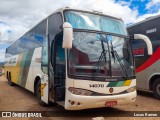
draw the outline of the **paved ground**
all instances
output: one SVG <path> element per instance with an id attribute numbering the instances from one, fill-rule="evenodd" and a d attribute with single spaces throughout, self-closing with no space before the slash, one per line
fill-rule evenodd
<path id="1" fill-rule="evenodd" d="M 61 107 L 56 105 L 52 105 L 48 107 L 43 107 L 38 104 L 34 95 L 34 94 L 18 86 L 15 86 L 11 87 L 7 84 L 7 80 L 3 77 L 1 75 L 0 80 L 0 111 L 51 111 L 50 113 L 54 115 L 52 116 L 59 116 L 57 117 L 39 118 L 39 120 L 92 120 L 92 118 L 102 116 L 106 120 L 108 119 L 113 120 L 121 120 L 119 119 L 128 120 L 140 120 L 144 119 L 149 120 L 155 120 L 159 119 L 160 120 L 160 118 L 156 118 L 150 117 L 149 118 L 145 117 L 128 117 L 130 118 L 124 117 L 108 117 L 112 114 L 111 113 L 110 111 L 114 111 L 112 115 L 113 116 L 122 116 L 122 114 L 129 114 L 125 112 L 128 111 L 160 111 L 160 101 L 154 98 L 152 94 L 152 93 L 145 92 L 139 91 L 138 94 L 136 102 L 132 104 L 128 105 L 118 106 L 110 108 L 104 108 L 94 109 L 79 111 L 66 111 Z M 34 120 L 37 118 L 25 118 L 24 119 Z M 0 120 L 6 119 L 4 118 L 0 118 Z M 12 120 L 16 119 L 17 118 L 12 118 Z M 56 111 L 61 111 L 57 113 Z M 47 114 L 49 113 L 47 112 L 45 113 Z M 22 119 L 21 117 L 20 120 Z"/>

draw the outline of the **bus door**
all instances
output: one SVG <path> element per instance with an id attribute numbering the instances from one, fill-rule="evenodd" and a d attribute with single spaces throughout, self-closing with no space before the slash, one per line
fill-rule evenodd
<path id="1" fill-rule="evenodd" d="M 47 37 L 43 40 L 42 53 L 41 51 L 42 56 L 40 57 L 42 57 L 41 66 L 42 72 L 45 74 L 42 75 L 41 82 L 41 100 L 46 103 L 48 104 L 49 99 L 48 101 L 49 89 L 49 84 L 48 77 L 49 79 L 48 75 L 49 77 L 48 70 L 48 41 Z"/>
<path id="2" fill-rule="evenodd" d="M 54 86 L 55 100 L 58 101 L 64 101 L 65 99 L 65 51 L 62 47 L 63 35 L 62 32 L 59 36 L 58 34 L 55 40 L 54 47 L 54 57 L 53 55 L 54 59 L 54 64 L 53 62 L 54 66 L 53 68 L 54 70 Z"/>

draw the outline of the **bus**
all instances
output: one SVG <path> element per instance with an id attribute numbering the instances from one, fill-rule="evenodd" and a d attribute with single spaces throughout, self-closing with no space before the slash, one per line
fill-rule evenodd
<path id="1" fill-rule="evenodd" d="M 137 39 L 144 39 L 148 46 L 148 54 L 152 54 L 152 48 L 149 42 L 150 40 L 139 34 L 134 35 L 130 38 L 127 33 L 124 23 L 121 19 L 106 15 L 100 12 L 83 10 L 68 8 L 61 8 L 56 11 L 43 20 L 33 28 L 12 44 L 6 49 L 5 76 L 8 80 L 9 85 L 13 85 L 16 84 L 34 93 L 35 93 L 38 103 L 45 106 L 50 103 L 55 103 L 61 105 L 67 110 L 79 110 L 83 109 L 105 107 L 131 103 L 135 101 L 136 97 L 136 85 L 134 59 L 130 43 L 131 40 Z"/>
<path id="2" fill-rule="evenodd" d="M 159 68 L 160 64 L 160 59 L 159 61 L 160 55 L 159 56 L 160 50 L 160 21 L 160 15 L 155 16 L 151 17 L 150 17 L 142 21 L 132 25 L 127 28 L 128 31 L 130 35 L 137 34 L 143 34 L 147 36 L 151 41 L 153 48 L 153 55 L 151 56 L 148 55 L 146 49 L 146 44 L 142 41 L 138 40 L 132 41 L 133 52 L 135 57 L 136 68 L 137 86 L 138 89 L 153 92 L 156 98 L 160 99 L 160 72 Z"/>

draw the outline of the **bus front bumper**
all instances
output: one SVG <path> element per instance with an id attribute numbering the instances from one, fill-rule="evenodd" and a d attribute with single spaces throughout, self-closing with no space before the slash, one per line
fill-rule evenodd
<path id="1" fill-rule="evenodd" d="M 105 104 L 110 102 L 114 102 L 118 103 L 115 105 L 119 105 L 128 104 L 134 102 L 136 98 L 137 94 L 137 92 L 136 91 L 129 93 L 117 95 L 109 96 L 83 96 L 77 95 L 70 93 L 67 89 L 67 94 L 65 102 L 65 109 L 70 110 L 78 110 L 92 108 L 109 107 Z"/>

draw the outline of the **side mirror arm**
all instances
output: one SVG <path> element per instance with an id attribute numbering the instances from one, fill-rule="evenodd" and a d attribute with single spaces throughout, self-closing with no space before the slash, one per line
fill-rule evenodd
<path id="1" fill-rule="evenodd" d="M 153 49 L 151 41 L 147 36 L 140 34 L 135 34 L 129 38 L 133 39 L 131 40 L 137 40 L 141 39 L 142 40 L 146 43 L 147 47 L 148 55 L 152 55 L 153 53 Z"/>

